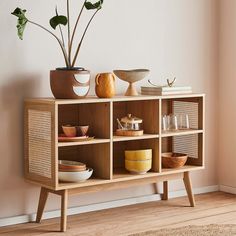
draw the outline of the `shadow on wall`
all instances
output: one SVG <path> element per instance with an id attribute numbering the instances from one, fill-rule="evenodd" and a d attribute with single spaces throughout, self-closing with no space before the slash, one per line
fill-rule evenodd
<path id="1" fill-rule="evenodd" d="M 25 98 L 35 96 L 39 94 L 38 89 L 40 85 L 39 75 L 33 74 L 28 74 L 26 75 L 23 74 L 19 75 L 13 75 L 6 81 L 10 81 L 5 85 L 1 86 L 0 91 L 0 111 L 3 116 L 2 120 L 5 132 L 4 133 L 0 143 L 4 146 L 0 147 L 3 152 L 0 156 L 4 156 L 4 161 L 3 163 L 4 167 L 0 170 L 6 173 L 2 176 L 6 178 L 8 175 L 8 180 L 1 183 L 1 187 L 8 188 L 10 185 L 10 188 L 20 186 L 17 184 L 23 180 L 24 167 L 23 156 L 23 102 Z"/>

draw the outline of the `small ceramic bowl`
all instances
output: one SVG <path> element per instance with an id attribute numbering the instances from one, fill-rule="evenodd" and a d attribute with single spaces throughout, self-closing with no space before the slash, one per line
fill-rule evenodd
<path id="1" fill-rule="evenodd" d="M 77 134 L 77 136 L 87 136 L 89 128 L 88 124 L 87 126 L 76 126 Z"/>
<path id="2" fill-rule="evenodd" d="M 76 137 L 77 131 L 76 127 L 74 126 L 67 125 L 63 125 L 62 128 L 62 129 L 64 133 L 67 137 Z"/>
<path id="3" fill-rule="evenodd" d="M 67 172 L 59 171 L 58 174 L 59 180 L 63 182 L 83 182 L 90 178 L 92 176 L 93 170 L 94 169 L 89 168 L 85 171 L 73 172 Z"/>
<path id="4" fill-rule="evenodd" d="M 145 150 L 137 150 L 125 151 L 125 158 L 126 160 L 137 161 L 149 160 L 152 159 L 152 149 L 147 149 Z"/>
<path id="5" fill-rule="evenodd" d="M 59 169 L 59 171 L 66 172 L 71 172 L 86 171 L 86 165 L 83 163 L 75 161 L 61 160 L 59 160 L 59 165 L 58 163 Z"/>
<path id="6" fill-rule="evenodd" d="M 151 169 L 152 164 L 152 160 L 150 159 L 151 160 L 135 161 L 125 160 L 125 166 L 126 170 L 127 170 L 134 174 L 144 174 Z"/>

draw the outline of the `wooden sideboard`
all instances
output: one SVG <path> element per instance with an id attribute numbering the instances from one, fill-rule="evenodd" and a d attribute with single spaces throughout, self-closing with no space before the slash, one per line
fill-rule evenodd
<path id="1" fill-rule="evenodd" d="M 111 99 L 99 99 L 93 96 L 78 100 L 38 99 L 25 99 L 24 114 L 24 140 L 25 176 L 26 180 L 41 187 L 37 217 L 36 221 L 40 223 L 49 192 L 61 196 L 61 231 L 66 231 L 68 196 L 78 194 L 124 188 L 137 185 L 142 185 L 163 182 L 163 200 L 168 200 L 168 181 L 174 179 L 183 179 L 191 206 L 195 205 L 189 173 L 191 171 L 204 169 L 204 94 L 187 94 L 189 95 L 158 96 L 115 97 Z M 61 183 L 58 179 L 58 161 L 63 159 L 80 161 L 85 163 L 94 170 L 92 178 L 82 183 Z M 125 170 L 124 163 L 124 150 L 153 149 L 152 169 L 144 175 L 134 175 Z M 126 116 L 129 112 L 143 119 L 144 135 L 135 137 L 114 136 L 117 125 L 116 119 Z M 62 124 L 76 125 L 81 124 L 90 125 L 90 132 L 96 137 L 92 140 L 83 142 L 58 142 L 58 134 L 62 133 Z M 162 132 L 161 118 L 163 114 L 171 113 L 188 113 L 190 122 L 190 129 L 171 132 Z M 177 169 L 166 169 L 161 167 L 161 152 L 175 152 L 186 153 L 189 157 L 185 166 Z"/>

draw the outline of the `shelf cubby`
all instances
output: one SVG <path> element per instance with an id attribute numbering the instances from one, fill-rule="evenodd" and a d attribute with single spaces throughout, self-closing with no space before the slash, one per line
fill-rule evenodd
<path id="1" fill-rule="evenodd" d="M 120 142 L 115 142 L 113 145 L 113 177 L 117 178 L 119 176 L 123 177 L 122 176 L 126 177 L 130 176 L 132 178 L 134 175 L 125 170 L 125 151 L 128 150 L 135 150 L 152 149 L 152 169 L 147 173 L 155 172 L 153 173 L 157 173 L 160 171 L 159 148 L 159 139 L 157 138 L 153 138 L 155 139 L 136 140 Z M 146 174 L 142 175 L 143 176 Z"/>
<path id="2" fill-rule="evenodd" d="M 117 118 L 120 119 L 123 117 L 127 116 L 127 114 L 131 114 L 139 118 L 143 119 L 143 122 L 142 127 L 144 131 L 144 134 L 159 134 L 159 100 L 155 99 L 151 100 L 125 101 L 119 101 L 113 102 L 113 132 L 114 134 L 116 130 L 118 125 L 117 124 Z"/>
<path id="3" fill-rule="evenodd" d="M 201 133 L 203 132 L 203 128 L 204 122 L 202 113 L 204 109 L 203 108 L 204 104 L 203 101 L 203 97 L 191 97 L 181 98 L 177 97 L 179 98 L 166 98 L 162 99 L 162 117 L 163 115 L 174 114 L 188 114 L 189 118 L 190 129 L 185 130 L 169 131 L 162 131 L 162 137 L 174 136 L 192 134 L 197 133 Z"/>
<path id="4" fill-rule="evenodd" d="M 162 139 L 162 146 L 161 151 L 162 153 L 167 152 L 183 153 L 188 155 L 188 159 L 186 163 L 186 166 L 204 166 L 203 153 L 203 148 L 202 150 L 203 144 L 203 134 L 201 133 L 197 133 L 195 134 L 191 134 L 182 136 L 164 137 Z"/>
<path id="5" fill-rule="evenodd" d="M 58 105 L 58 134 L 63 133 L 62 129 L 62 125 L 89 125 L 89 133 L 88 131 L 89 136 L 93 136 L 99 139 L 110 139 L 110 102 L 104 102 L 102 103 L 95 103 L 83 104 L 85 103 L 77 104 L 66 104 Z"/>
<path id="6" fill-rule="evenodd" d="M 67 160 L 76 161 L 84 163 L 86 163 L 87 167 L 94 169 L 93 174 L 93 178 L 104 179 L 111 179 L 111 173 L 112 173 L 110 157 L 110 143 L 104 143 L 102 144 L 93 144 L 77 146 L 62 147 L 59 149 L 59 153 L 58 156 L 59 160 Z"/>

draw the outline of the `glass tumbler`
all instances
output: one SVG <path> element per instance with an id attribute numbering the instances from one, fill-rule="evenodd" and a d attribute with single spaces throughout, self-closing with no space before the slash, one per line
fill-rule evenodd
<path id="1" fill-rule="evenodd" d="M 186 129 L 190 129 L 189 116 L 188 114 L 181 114 L 179 115 L 178 116 L 178 123 L 179 129 L 185 130 Z"/>

